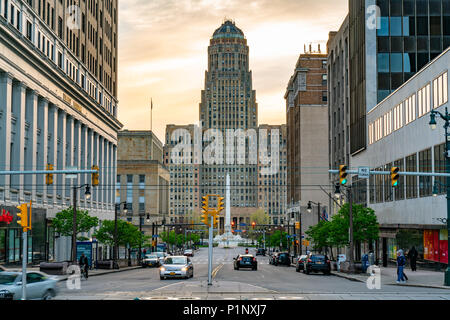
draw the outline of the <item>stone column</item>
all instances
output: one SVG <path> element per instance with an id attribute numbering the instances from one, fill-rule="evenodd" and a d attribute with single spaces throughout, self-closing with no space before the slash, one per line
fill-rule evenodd
<path id="1" fill-rule="evenodd" d="M 89 168 L 88 169 L 92 168 L 93 162 L 94 142 L 94 134 L 92 130 L 88 128 L 87 128 L 86 132 L 87 136 L 87 141 L 86 168 Z M 95 195 L 95 191 L 94 188 L 91 188 L 91 198 L 89 202 L 89 208 L 92 208 L 92 203 L 94 200 Z M 87 175 L 86 178 L 86 183 L 92 184 L 91 183 L 91 175 Z"/>
<path id="2" fill-rule="evenodd" d="M 58 109 L 58 141 L 57 164 L 57 169 L 64 169 L 66 166 L 66 132 L 67 118 L 67 114 L 63 109 Z M 56 175 L 55 177 L 57 193 L 61 198 L 61 203 L 64 207 L 65 201 L 65 173 L 60 175 Z"/>
<path id="3" fill-rule="evenodd" d="M 48 112 L 49 114 L 48 105 L 48 100 L 41 97 L 38 102 L 38 112 L 37 119 L 39 134 L 38 138 L 39 146 L 36 168 L 38 170 L 45 170 L 48 163 L 49 132 L 48 127 L 49 123 Z M 46 177 L 45 175 L 38 175 L 36 178 L 37 192 L 42 195 L 43 204 L 45 204 L 47 199 L 47 191 L 45 187 Z"/>
<path id="4" fill-rule="evenodd" d="M 26 99 L 26 120 L 28 128 L 27 137 L 27 144 L 26 142 L 27 153 L 25 156 L 25 170 L 36 170 L 37 167 L 38 145 L 37 133 L 38 129 L 37 113 L 38 109 L 38 92 L 34 90 L 29 90 Z M 24 175 L 25 186 L 24 190 L 31 191 L 31 199 L 36 202 L 36 183 L 37 179 L 36 175 Z"/>
<path id="5" fill-rule="evenodd" d="M 58 166 L 58 131 L 59 133 L 58 124 L 58 109 L 56 105 L 51 104 L 48 108 L 48 154 L 46 159 L 45 164 L 52 164 L 55 170 Z M 53 185 L 49 185 L 47 188 L 47 197 L 46 201 L 50 204 L 50 201 L 54 204 L 57 204 L 56 197 L 56 187 Z M 54 178 L 54 185 L 58 181 L 55 175 Z M 52 200 L 50 200 L 50 195 Z"/>
<path id="6" fill-rule="evenodd" d="M 104 163 L 104 139 L 102 136 L 98 136 L 98 154 L 99 156 L 97 160 L 97 165 L 99 168 L 99 185 L 97 188 L 97 207 L 98 209 L 102 209 L 103 205 L 103 191 L 104 187 L 103 186 L 105 183 L 105 179 L 104 170 L 105 172 Z"/>
<path id="7" fill-rule="evenodd" d="M 24 166 L 25 130 L 25 121 L 26 99 L 26 84 L 23 82 L 13 82 L 12 107 L 12 121 L 13 125 L 12 132 L 14 132 L 13 139 L 13 143 L 11 153 L 11 170 L 17 171 L 24 170 Z M 19 202 L 24 200 L 23 186 L 24 184 L 24 175 L 13 175 L 11 178 L 11 188 L 18 190 L 18 200 Z"/>
<path id="8" fill-rule="evenodd" d="M 99 137 L 97 133 L 93 132 L 93 142 L 92 161 L 92 165 L 99 165 Z M 91 191 L 93 198 L 93 199 L 96 203 L 94 206 L 95 209 L 98 209 L 98 204 L 99 198 L 98 187 L 93 187 L 93 190 Z"/>
<path id="9" fill-rule="evenodd" d="M 71 115 L 67 115 L 66 134 L 66 163 L 63 169 L 67 169 L 68 167 L 75 166 L 74 159 L 74 119 Z M 70 203 L 73 204 L 73 195 L 72 188 L 77 180 L 73 179 L 65 179 L 64 183 L 66 187 L 64 193 L 66 198 L 70 198 Z"/>
<path id="10" fill-rule="evenodd" d="M 11 107 L 12 99 L 12 81 L 13 77 L 11 73 L 0 73 L 0 151 L 0 170 L 10 170 L 11 142 L 11 127 L 12 105 Z M 0 188 L 4 186 L 4 195 L 5 199 L 9 199 L 10 176 L 2 176 L 0 178 Z M 4 200 L 1 196 L 0 201 Z"/>

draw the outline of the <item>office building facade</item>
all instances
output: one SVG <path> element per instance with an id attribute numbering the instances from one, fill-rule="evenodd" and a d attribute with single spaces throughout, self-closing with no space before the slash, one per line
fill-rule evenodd
<path id="1" fill-rule="evenodd" d="M 114 185 L 117 154 L 117 132 L 122 126 L 117 119 L 117 40 L 117 1 L 99 1 L 94 8 L 91 2 L 81 2 L 78 6 L 81 19 L 76 26 L 68 23 L 68 8 L 72 3 L 37 1 L 1 0 L 0 7 L 0 125 L 1 170 L 45 170 L 48 163 L 56 169 L 66 169 L 70 167 L 89 170 L 94 164 L 100 168 L 100 185 L 91 189 L 92 196 L 88 201 L 79 190 L 78 207 L 103 220 L 114 218 L 114 191 L 107 186 Z M 50 222 L 59 211 L 73 205 L 73 187 L 91 183 L 91 174 L 81 174 L 75 179 L 66 179 L 66 175 L 54 175 L 54 185 L 45 185 L 45 175 L 16 175 L 0 177 L 0 208 L 15 214 L 17 204 L 33 201 L 33 227 L 29 249 L 33 264 L 42 261 L 61 261 L 70 259 L 71 239 L 55 234 Z M 10 225 L 0 223 L 0 263 L 19 263 L 21 250 L 20 231 L 15 221 Z M 110 251 L 100 246 L 100 258 L 107 258 Z M 87 57 L 101 57 L 94 61 Z M 84 235 L 90 237 L 92 233 Z"/>

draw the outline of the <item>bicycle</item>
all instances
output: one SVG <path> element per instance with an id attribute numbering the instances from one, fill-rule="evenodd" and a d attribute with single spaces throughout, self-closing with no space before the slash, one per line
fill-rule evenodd
<path id="1" fill-rule="evenodd" d="M 84 265 L 80 267 L 81 271 L 81 276 L 80 274 L 81 279 L 87 280 L 88 279 L 85 266 Z"/>

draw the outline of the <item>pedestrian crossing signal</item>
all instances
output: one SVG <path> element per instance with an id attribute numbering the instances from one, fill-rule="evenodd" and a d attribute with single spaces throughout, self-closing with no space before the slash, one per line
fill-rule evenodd
<path id="1" fill-rule="evenodd" d="M 347 175 L 348 175 L 346 171 L 347 171 L 347 166 L 345 165 L 340 165 L 339 169 L 339 173 L 340 183 L 341 185 L 345 185 L 347 182 Z"/>
<path id="2" fill-rule="evenodd" d="M 397 167 L 392 167 L 391 170 L 391 179 L 392 187 L 396 187 L 398 184 L 399 176 L 398 171 L 399 173 L 399 168 Z"/>

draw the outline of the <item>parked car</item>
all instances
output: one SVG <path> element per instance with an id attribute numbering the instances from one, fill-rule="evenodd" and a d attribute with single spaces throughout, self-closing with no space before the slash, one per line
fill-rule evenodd
<path id="1" fill-rule="evenodd" d="M 256 256 L 260 255 L 265 256 L 266 254 L 266 249 L 262 248 L 258 248 L 256 252 Z"/>
<path id="2" fill-rule="evenodd" d="M 311 274 L 309 273 L 314 272 L 316 273 L 321 271 L 325 274 L 330 274 L 331 272 L 331 263 L 327 256 L 326 255 L 314 254 L 310 254 L 307 258 L 304 263 L 304 267 L 303 272 L 307 274 Z"/>
<path id="3" fill-rule="evenodd" d="M 160 266 L 160 261 L 157 255 L 158 254 L 146 254 L 144 258 L 141 263 L 142 267 L 156 267 Z"/>
<path id="4" fill-rule="evenodd" d="M 238 270 L 241 268 L 251 268 L 251 269 L 256 271 L 257 269 L 257 261 L 255 257 L 253 255 L 249 254 L 241 254 L 234 258 L 234 270 Z"/>
<path id="5" fill-rule="evenodd" d="M 193 257 L 194 255 L 193 250 L 191 249 L 185 249 L 183 255 L 186 256 Z"/>
<path id="6" fill-rule="evenodd" d="M 283 253 L 278 253 L 276 260 L 274 260 L 274 265 L 278 266 L 279 265 L 285 265 L 289 266 L 291 265 L 291 261 L 289 253 L 285 252 L 281 252 Z"/>
<path id="7" fill-rule="evenodd" d="M 192 263 L 189 257 L 183 256 L 167 256 L 164 261 L 160 268 L 160 279 L 163 280 L 167 278 L 186 278 L 193 277 L 194 273 L 194 268 Z"/>
<path id="8" fill-rule="evenodd" d="M 307 255 L 302 255 L 300 256 L 299 256 L 296 262 L 296 272 L 301 272 L 299 271 L 304 269 L 304 264 L 307 258 Z"/>
<path id="9" fill-rule="evenodd" d="M 42 272 L 27 272 L 26 297 L 27 299 L 34 300 L 38 299 L 47 300 L 51 299 L 57 295 L 57 287 L 56 285 L 58 281 L 57 277 L 47 275 Z M 0 273 L 0 300 L 5 299 L 11 299 L 11 294 L 13 300 L 21 300 L 22 296 L 22 272 L 11 272 L 5 271 Z"/>

